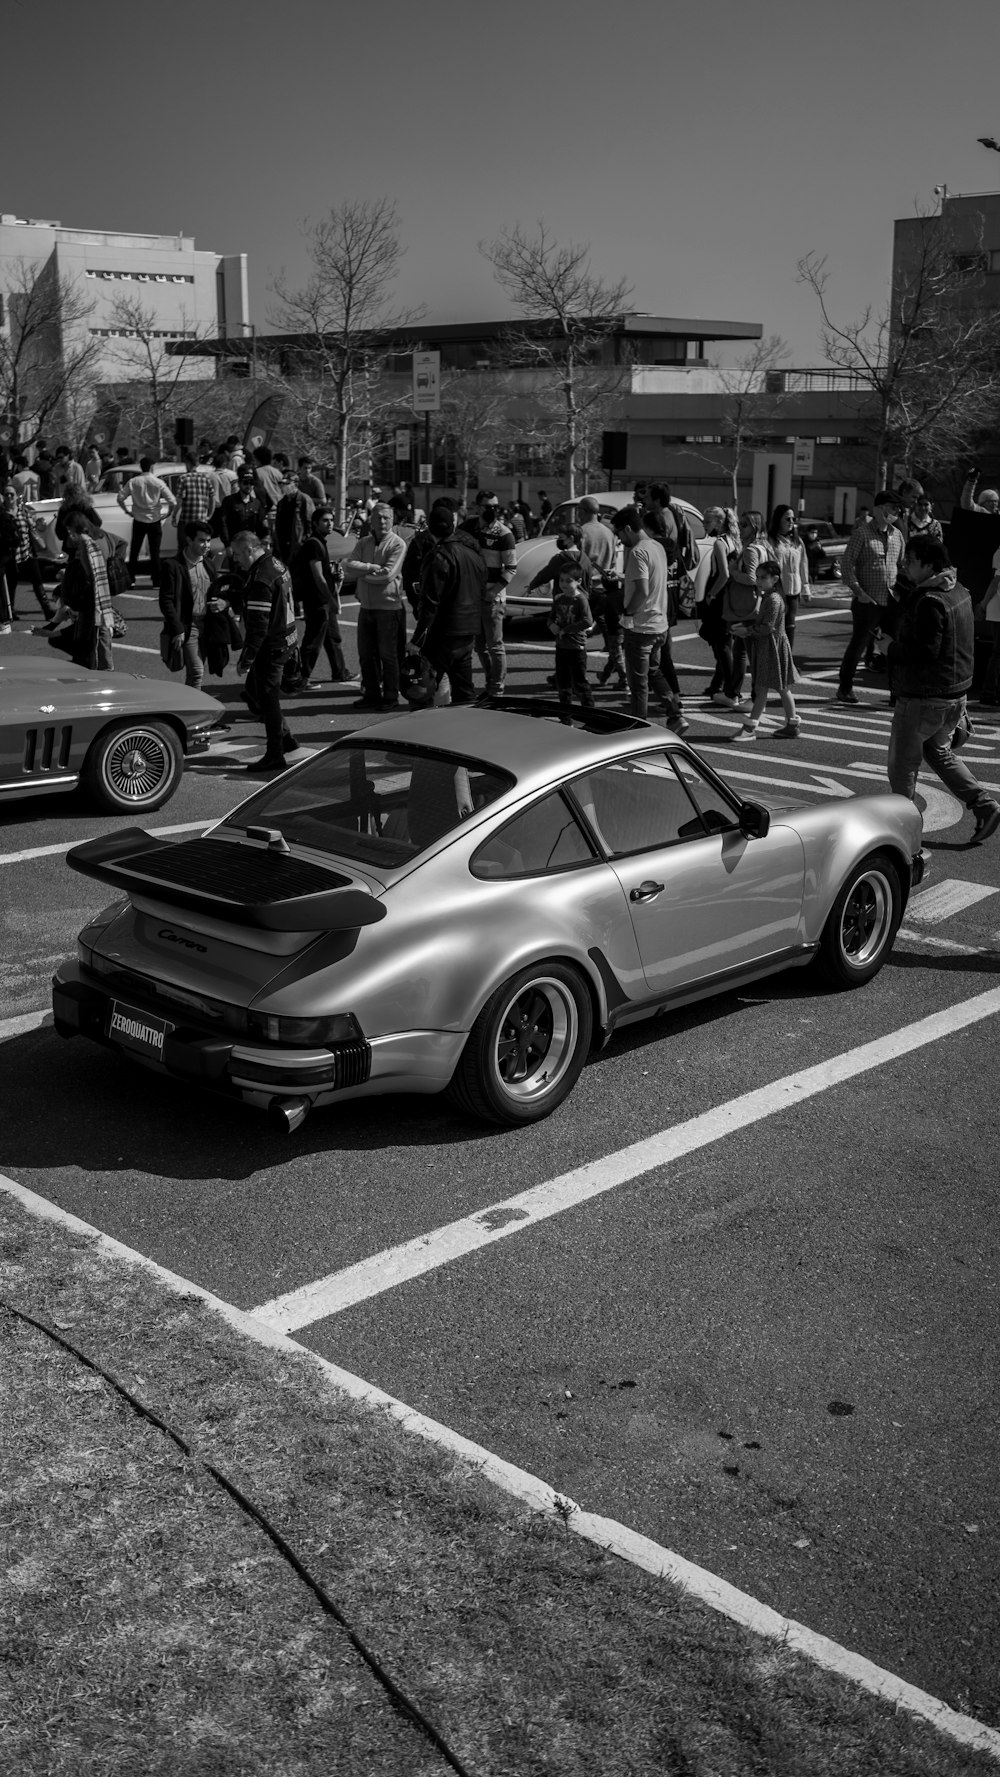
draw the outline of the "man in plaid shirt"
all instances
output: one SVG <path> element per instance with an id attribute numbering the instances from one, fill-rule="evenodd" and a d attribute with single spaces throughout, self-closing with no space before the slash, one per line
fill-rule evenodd
<path id="1" fill-rule="evenodd" d="M 880 628 L 892 633 L 895 620 L 895 602 L 891 597 L 903 548 L 903 537 L 896 524 L 900 511 L 900 502 L 895 494 L 883 491 L 874 498 L 872 516 L 860 522 L 852 533 L 841 563 L 842 578 L 852 593 L 852 634 L 840 665 L 838 690 L 834 701 L 857 706 L 861 700 L 853 689 L 853 678 L 863 653 Z"/>
<path id="2" fill-rule="evenodd" d="M 185 457 L 186 472 L 176 487 L 177 502 L 175 513 L 177 529 L 178 557 L 183 552 L 187 525 L 197 521 L 208 524 L 218 503 L 218 485 L 211 471 L 200 466 L 192 453 Z"/>

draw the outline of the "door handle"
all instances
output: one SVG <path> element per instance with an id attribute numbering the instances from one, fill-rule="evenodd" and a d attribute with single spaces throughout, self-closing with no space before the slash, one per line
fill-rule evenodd
<path id="1" fill-rule="evenodd" d="M 664 890 L 665 884 L 648 880 L 631 890 L 629 898 L 633 902 L 643 902 L 651 900 Z"/>

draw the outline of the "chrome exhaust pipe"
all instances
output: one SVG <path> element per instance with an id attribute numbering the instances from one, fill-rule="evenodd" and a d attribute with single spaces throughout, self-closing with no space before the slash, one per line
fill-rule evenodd
<path id="1" fill-rule="evenodd" d="M 273 1098 L 267 1107 L 267 1114 L 272 1124 L 280 1133 L 288 1135 L 295 1131 L 304 1121 L 311 1107 L 310 1102 L 299 1098 Z"/>

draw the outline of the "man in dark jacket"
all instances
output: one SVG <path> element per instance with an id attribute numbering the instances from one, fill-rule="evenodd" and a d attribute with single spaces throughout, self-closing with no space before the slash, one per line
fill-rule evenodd
<path id="1" fill-rule="evenodd" d="M 434 542 L 422 565 L 417 624 L 413 641 L 433 669 L 438 682 L 447 672 L 453 706 L 474 702 L 472 659 L 473 644 L 481 629 L 483 605 L 487 595 L 488 571 L 483 554 L 469 533 L 456 530 L 457 514 L 450 502 L 438 501 L 429 513 L 428 530 Z"/>
<path id="2" fill-rule="evenodd" d="M 966 698 L 973 676 L 974 623 L 970 594 L 959 584 L 945 547 L 935 539 L 915 536 L 907 544 L 903 567 L 910 590 L 902 607 L 897 636 L 889 651 L 890 680 L 896 698 L 888 752 L 888 775 L 892 791 L 914 800 L 921 759 L 935 772 L 956 798 L 975 814 L 976 824 L 971 844 L 981 843 L 1000 828 L 1000 807 L 952 750 L 952 741 L 965 716 Z"/>
<path id="3" fill-rule="evenodd" d="M 268 538 L 269 532 L 267 516 L 263 505 L 256 496 L 254 489 L 254 477 L 252 468 L 240 467 L 236 492 L 223 499 L 214 517 L 215 532 L 227 546 L 240 531 L 250 531 L 262 541 Z"/>
<path id="4" fill-rule="evenodd" d="M 249 772 L 284 770 L 287 754 L 297 751 L 299 744 L 289 731 L 280 706 L 280 690 L 283 674 L 296 635 L 291 578 L 252 532 L 241 532 L 234 537 L 229 548 L 236 568 L 245 578 L 240 599 L 247 636 L 237 670 L 247 672 L 247 700 L 260 711 L 266 730 L 266 750 L 262 758 L 244 767 Z"/>
<path id="5" fill-rule="evenodd" d="M 160 565 L 159 603 L 167 636 L 182 638 L 186 685 L 199 689 L 202 685 L 207 656 L 206 625 L 211 614 L 221 614 L 225 609 L 225 601 L 212 596 L 212 583 L 216 576 L 214 566 L 206 554 L 213 534 L 209 521 L 194 520 L 187 526 L 183 548 L 177 557 L 164 559 Z"/>

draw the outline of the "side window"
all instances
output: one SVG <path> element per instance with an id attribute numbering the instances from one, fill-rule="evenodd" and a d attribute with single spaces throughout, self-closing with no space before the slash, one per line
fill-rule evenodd
<path id="1" fill-rule="evenodd" d="M 704 539 L 706 535 L 704 524 L 699 516 L 692 510 L 685 508 L 684 514 L 691 532 L 692 539 L 696 542 Z"/>
<path id="2" fill-rule="evenodd" d="M 738 807 L 730 801 L 706 773 L 697 760 L 687 753 L 674 752 L 671 756 L 679 776 L 699 812 L 702 828 L 710 833 L 737 829 L 739 825 Z M 690 835 L 682 832 L 681 837 L 698 836 L 699 826 L 692 824 Z"/>
<path id="3" fill-rule="evenodd" d="M 594 854 L 588 841 L 567 801 L 558 792 L 546 796 L 512 819 L 476 852 L 471 867 L 474 876 L 485 879 L 511 878 L 559 871 L 594 862 Z"/>
<path id="4" fill-rule="evenodd" d="M 678 774 L 668 753 L 652 753 L 606 765 L 574 780 L 571 788 L 594 832 L 613 856 L 624 856 L 704 836 L 707 830 L 698 808 Z"/>

